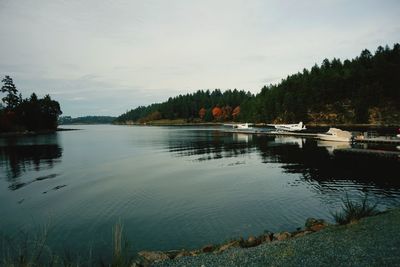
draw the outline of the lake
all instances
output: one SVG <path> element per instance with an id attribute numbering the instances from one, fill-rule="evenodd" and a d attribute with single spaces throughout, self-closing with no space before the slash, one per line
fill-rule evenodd
<path id="1" fill-rule="evenodd" d="M 49 230 L 48 242 L 54 250 L 69 250 L 84 254 L 91 249 L 99 254 L 110 255 L 112 227 L 119 221 L 123 224 L 125 236 L 129 241 L 133 253 L 139 250 L 161 250 L 187 248 L 196 248 L 209 243 L 220 243 L 232 238 L 260 234 L 265 230 L 274 231 L 294 230 L 303 225 L 307 217 L 317 217 L 332 221 L 331 212 L 340 209 L 342 199 L 347 195 L 352 199 L 361 199 L 366 193 L 372 202 L 377 202 L 380 209 L 400 205 L 399 163 L 367 158 L 341 158 L 333 154 L 333 150 L 344 145 L 291 137 L 274 137 L 228 133 L 209 127 L 149 127 L 104 125 L 88 126 L 70 126 L 78 131 L 63 131 L 52 134 L 32 136 L 0 138 L 0 227 L 2 234 L 15 238 L 22 233 L 34 233 L 46 225 Z"/>

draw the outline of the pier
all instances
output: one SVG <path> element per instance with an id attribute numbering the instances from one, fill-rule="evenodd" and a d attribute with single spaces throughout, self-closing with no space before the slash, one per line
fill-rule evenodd
<path id="1" fill-rule="evenodd" d="M 286 136 L 304 138 L 309 138 L 318 139 L 318 133 L 296 132 L 274 131 L 270 131 L 260 128 L 254 128 L 250 129 L 240 130 L 234 129 L 226 130 L 223 132 L 237 133 L 248 134 L 252 134 L 272 136 Z M 353 140 L 354 143 L 361 143 L 382 144 L 386 144 L 391 145 L 400 146 L 400 138 L 394 137 L 385 137 L 381 136 L 379 137 L 372 137 L 368 138 L 362 137 L 355 137 Z"/>
<path id="2" fill-rule="evenodd" d="M 335 155 L 354 155 L 352 154 L 362 155 L 370 157 L 377 157 L 395 160 L 400 160 L 400 151 L 388 151 L 384 150 L 368 149 L 347 148 L 346 148 L 342 149 L 335 149 L 334 152 Z"/>
<path id="3" fill-rule="evenodd" d="M 387 144 L 400 145 L 400 138 L 391 138 L 379 137 L 375 137 L 373 138 L 355 138 L 354 141 L 360 143 L 370 143 L 383 144 Z"/>

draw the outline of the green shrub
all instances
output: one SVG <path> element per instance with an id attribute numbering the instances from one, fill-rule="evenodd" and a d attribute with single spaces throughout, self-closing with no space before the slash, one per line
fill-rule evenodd
<path id="1" fill-rule="evenodd" d="M 346 193 L 346 198 L 342 200 L 342 206 L 343 210 L 340 212 L 336 212 L 332 213 L 333 218 L 338 224 L 342 225 L 350 223 L 355 222 L 364 217 L 372 216 L 378 214 L 379 212 L 376 207 L 378 207 L 376 203 L 372 205 L 368 203 L 368 199 L 367 195 L 363 198 L 361 202 L 357 201 L 353 201 L 349 199 L 348 195 Z"/>

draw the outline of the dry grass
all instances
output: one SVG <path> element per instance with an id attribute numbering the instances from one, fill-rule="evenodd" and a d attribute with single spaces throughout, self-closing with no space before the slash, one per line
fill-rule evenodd
<path id="1" fill-rule="evenodd" d="M 377 205 L 376 203 L 372 205 L 368 202 L 368 198 L 366 194 L 362 200 L 362 201 L 351 201 L 346 193 L 346 198 L 342 200 L 342 211 L 333 213 L 332 214 L 333 217 L 338 224 L 342 225 L 351 223 L 356 222 L 362 218 L 370 216 L 376 215 L 380 212 L 376 209 Z"/>
<path id="2" fill-rule="evenodd" d="M 92 249 L 89 249 L 88 254 L 75 254 L 68 251 L 58 254 L 51 250 L 47 243 L 50 232 L 48 224 L 42 227 L 36 234 L 32 236 L 25 232 L 21 232 L 13 238 L 4 235 L 0 236 L 0 266 L 9 267 L 26 267 L 49 266 L 63 266 L 67 267 L 92 266 L 123 267 L 133 265 L 133 257 L 130 255 L 128 243 L 124 237 L 123 232 L 124 228 L 122 222 L 117 222 L 112 229 L 112 256 L 111 260 L 105 261 L 101 258 L 105 255 L 99 255 L 93 259 Z"/>

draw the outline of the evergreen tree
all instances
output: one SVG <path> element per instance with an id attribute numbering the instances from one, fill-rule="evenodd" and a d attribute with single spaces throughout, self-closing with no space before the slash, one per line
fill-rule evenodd
<path id="1" fill-rule="evenodd" d="M 5 110 L 0 109 L 0 131 L 17 131 L 28 130 L 32 131 L 39 130 L 55 130 L 58 125 L 58 117 L 62 114 L 59 103 L 51 99 L 49 95 L 47 95 L 40 100 L 34 92 L 29 99 L 23 99 L 21 94 L 18 94 L 18 91 L 15 86 L 12 79 L 8 76 L 7 76 L 2 80 L 4 84 L 0 90 L 7 95 L 2 99 L 7 105 Z"/>
<path id="2" fill-rule="evenodd" d="M 18 91 L 16 87 L 13 82 L 12 78 L 9 76 L 5 76 L 5 78 L 1 81 L 3 82 L 3 86 L 1 87 L 1 91 L 2 93 L 6 93 L 6 96 L 2 98 L 2 101 L 6 104 L 6 108 L 10 110 L 14 109 L 18 105 L 20 101 L 20 97 L 18 95 Z"/>

